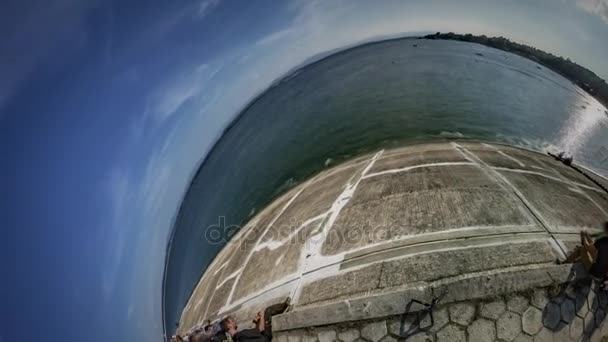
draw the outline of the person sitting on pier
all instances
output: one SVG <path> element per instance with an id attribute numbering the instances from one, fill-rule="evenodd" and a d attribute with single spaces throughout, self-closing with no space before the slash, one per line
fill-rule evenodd
<path id="1" fill-rule="evenodd" d="M 596 239 L 594 243 L 591 235 L 585 231 L 581 231 L 581 245 L 576 248 L 562 263 L 569 263 L 581 261 L 585 268 L 592 277 L 602 280 L 602 287 L 605 288 L 608 284 L 608 222 L 604 222 L 604 228 L 603 237 Z"/>
<path id="2" fill-rule="evenodd" d="M 247 341 L 264 342 L 268 342 L 272 339 L 265 334 L 264 333 L 265 328 L 263 324 L 264 320 L 258 320 L 258 323 L 255 328 L 239 330 L 236 322 L 233 317 L 228 316 L 221 320 L 220 323 L 221 331 L 216 334 L 212 339 L 213 342 L 243 342 Z"/>
<path id="3" fill-rule="evenodd" d="M 193 331 L 189 336 L 188 342 L 211 342 L 213 336 L 211 330 L 212 326 L 210 320 L 209 322 L 208 320 L 206 325 Z"/>
<path id="4" fill-rule="evenodd" d="M 256 315 L 253 321 L 255 328 L 240 330 L 242 331 L 237 331 L 238 327 L 234 318 L 229 316 L 221 320 L 220 323 L 221 331 L 215 335 L 212 339 L 213 342 L 230 342 L 234 341 L 243 342 L 268 342 L 272 340 L 272 330 L 271 326 L 272 316 L 285 312 L 289 305 L 289 298 L 284 302 L 269 306 L 263 311 L 259 311 Z"/>

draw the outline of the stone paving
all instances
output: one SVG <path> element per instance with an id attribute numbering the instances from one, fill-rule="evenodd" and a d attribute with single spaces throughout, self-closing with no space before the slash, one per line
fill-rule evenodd
<path id="1" fill-rule="evenodd" d="M 514 293 L 504 296 L 475 301 L 465 301 L 452 303 L 437 307 L 433 312 L 433 325 L 428 314 L 424 315 L 416 325 L 416 314 L 406 314 L 368 321 L 364 320 L 346 323 L 300 329 L 278 331 L 273 334 L 277 341 L 339 341 L 343 342 L 384 341 L 433 341 L 438 342 L 469 341 L 502 341 L 506 342 L 539 341 L 600 341 L 603 336 L 608 336 L 608 322 L 605 318 L 608 307 L 608 293 L 598 289 L 598 283 L 593 283 L 588 277 L 557 287 L 530 289 L 523 293 Z"/>
<path id="2" fill-rule="evenodd" d="M 280 196 L 248 222 L 217 256 L 204 274 L 183 311 L 177 332 L 185 333 L 208 319 L 215 320 L 229 314 L 246 323 L 261 307 L 291 298 L 292 312 L 277 318 L 276 327 L 284 331 L 347 322 L 376 320 L 401 314 L 407 298 L 429 299 L 431 288 L 451 287 L 446 303 L 453 303 L 444 308 L 451 322 L 426 337 L 437 340 L 496 339 L 500 341 L 553 338 L 566 329 L 587 329 L 602 322 L 596 318 L 604 314 L 606 299 L 599 295 L 594 310 L 581 304 L 584 295 L 562 301 L 533 293 L 522 297 L 511 294 L 569 283 L 565 278 L 571 268 L 555 264 L 577 245 L 580 229 L 597 230 L 608 217 L 608 194 L 583 176 L 546 155 L 503 145 L 466 142 L 452 142 L 415 145 L 362 156 L 324 171 Z M 397 337 L 386 320 L 381 324 L 344 330 L 326 330 L 323 335 L 301 335 L 311 340 L 391 340 Z M 536 310 L 541 310 L 542 327 L 533 324 L 540 317 Z"/>

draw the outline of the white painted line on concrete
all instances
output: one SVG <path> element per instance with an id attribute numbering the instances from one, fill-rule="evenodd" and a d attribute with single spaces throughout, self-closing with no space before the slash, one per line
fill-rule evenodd
<path id="1" fill-rule="evenodd" d="M 242 234 L 250 229 L 257 221 L 253 220 L 248 223 L 234 236 L 231 239 L 226 246 L 223 247 L 210 264 L 197 283 L 192 294 L 188 301 L 188 305 L 190 305 L 192 300 L 195 298 L 195 293 L 209 278 L 217 276 L 220 271 L 227 266 L 231 259 L 232 255 L 225 260 L 219 267 L 215 268 L 217 263 L 224 258 L 224 254 L 234 253 L 235 251 L 232 249 L 227 248 L 229 244 L 234 242 L 238 240 Z M 199 307 L 206 298 L 205 296 L 200 296 L 199 300 L 195 305 L 195 307 Z M 208 308 L 209 302 L 207 302 L 207 306 L 205 310 L 209 309 Z M 186 310 L 182 310 L 182 313 L 186 312 Z"/>
<path id="2" fill-rule="evenodd" d="M 275 293 L 283 291 L 288 295 L 291 293 L 291 288 L 295 285 L 295 281 L 298 280 L 298 276 L 294 273 L 291 274 L 276 280 L 261 289 L 251 293 L 241 298 L 237 301 L 233 303 L 228 303 L 224 306 L 219 309 L 218 312 L 220 315 L 224 313 L 228 312 L 239 306 L 243 306 L 248 305 L 253 301 L 258 299 L 261 297 L 270 297 L 279 296 Z"/>
<path id="3" fill-rule="evenodd" d="M 367 245 L 330 256 L 323 256 L 326 262 L 316 268 L 306 269 L 302 276 L 300 287 L 315 281 L 321 279 L 336 275 L 344 271 L 352 271 L 370 265 L 371 263 L 358 266 L 353 266 L 346 269 L 341 269 L 341 264 L 347 261 L 346 256 L 354 254 L 353 258 L 366 257 L 369 253 L 358 255 L 356 253 L 369 248 L 378 247 L 400 241 L 396 239 L 369 245 Z M 539 226 L 535 225 L 526 225 L 521 228 L 539 228 L 542 230 L 532 230 L 525 234 L 537 233 L 541 232 L 546 234 L 546 230 Z M 464 236 L 457 238 L 448 238 L 429 241 L 425 241 L 422 243 L 431 242 L 446 242 L 455 239 L 466 239 L 471 236 Z M 376 251 L 369 254 L 374 254 L 383 252 L 392 249 L 403 248 L 407 246 L 401 246 L 390 247 L 385 250 Z M 503 232 L 505 233 L 494 234 L 494 236 L 498 235 L 513 236 L 521 232 Z M 480 227 L 469 227 L 467 228 L 453 229 L 449 231 L 468 230 L 466 229 L 474 230 Z M 433 235 L 438 234 L 441 232 L 422 234 L 420 235 Z M 547 234 L 544 238 L 539 239 L 545 240 L 551 237 Z M 386 260 L 398 259 L 406 256 L 392 258 Z M 529 241 L 538 240 L 538 238 L 530 238 Z M 484 227 L 490 229 L 494 229 L 501 226 L 495 227 Z M 523 240 L 519 236 L 517 240 Z M 352 260 L 352 257 L 347 260 Z"/>
<path id="4" fill-rule="evenodd" d="M 523 233 L 510 234 L 512 233 L 480 236 L 470 238 L 463 238 L 433 241 L 399 247 L 391 248 L 373 253 L 356 257 L 348 260 L 343 261 L 340 265 L 340 270 L 351 270 L 363 266 L 367 266 L 381 262 L 395 260 L 423 255 L 431 253 L 455 250 L 469 249 L 483 247 L 510 244 L 525 243 L 539 241 L 547 241 L 552 240 L 550 235 L 545 231 L 541 232 Z"/>
<path id="5" fill-rule="evenodd" d="M 477 161 L 472 159 L 468 154 L 463 152 L 463 149 L 458 143 L 454 142 L 450 142 L 450 145 L 457 151 L 467 160 L 481 168 L 481 166 Z"/>
<path id="6" fill-rule="evenodd" d="M 357 265 L 353 265 L 345 268 L 341 267 L 341 263 L 332 264 L 324 267 L 304 274 L 304 278 L 300 285 L 300 288 L 313 282 L 322 279 L 355 271 L 369 267 L 373 265 L 409 258 L 417 257 L 422 255 L 461 250 L 473 248 L 491 248 L 497 246 L 509 244 L 509 245 L 530 243 L 531 242 L 545 241 L 551 246 L 553 240 L 549 233 L 541 236 L 537 234 L 531 234 L 532 236 L 528 237 L 523 234 L 509 237 L 505 237 L 499 241 L 495 241 L 496 237 L 490 238 L 474 245 L 451 245 L 449 239 L 446 245 L 440 244 L 435 244 L 436 248 L 432 248 L 408 254 L 398 255 L 370 262 Z"/>
<path id="7" fill-rule="evenodd" d="M 524 164 L 520 161 L 514 157 L 511 156 L 502 151 L 498 148 L 492 145 L 486 144 L 487 143 L 482 143 L 482 145 L 493 149 L 506 158 L 511 160 L 518 164 L 519 164 L 520 167 L 525 167 L 525 164 Z"/>
<path id="8" fill-rule="evenodd" d="M 451 145 L 466 159 L 476 164 L 477 167 L 488 177 L 493 180 L 503 189 L 508 193 L 512 192 L 514 188 L 511 183 L 505 183 L 506 178 L 499 173 L 491 167 L 482 162 L 478 157 L 455 142 L 451 142 Z M 523 206 L 518 206 L 520 213 L 526 217 L 532 222 L 536 222 L 537 220 L 533 214 L 529 209 L 525 207 L 525 202 Z M 520 201 L 522 200 L 518 198 Z"/>
<path id="9" fill-rule="evenodd" d="M 553 169 L 549 169 L 538 166 L 532 165 L 530 165 L 530 167 L 535 169 L 547 172 L 556 173 L 560 174 L 559 173 L 558 171 L 557 173 L 557 171 Z"/>
<path id="10" fill-rule="evenodd" d="M 569 179 L 557 172 L 560 178 L 563 179 L 563 182 L 571 185 L 575 188 L 569 188 L 570 190 L 578 193 L 582 195 L 595 205 L 600 211 L 604 214 L 605 218 L 608 218 L 608 213 L 604 210 L 603 206 L 599 205 L 588 193 L 581 189 L 582 188 L 588 188 L 593 190 L 597 190 L 595 188 L 584 186 L 586 185 L 581 184 Z"/>
<path id="11" fill-rule="evenodd" d="M 378 263 L 397 260 L 405 258 L 414 257 L 427 254 L 459 250 L 464 250 L 472 248 L 476 248 L 498 246 L 508 244 L 521 244 L 538 241 L 548 241 L 550 244 L 553 240 L 549 234 L 542 236 L 535 235 L 534 237 L 527 237 L 526 234 L 515 234 L 517 235 L 506 237 L 508 236 L 502 237 L 500 241 L 483 242 L 483 240 L 492 240 L 496 238 L 496 236 L 492 236 L 487 238 L 483 237 L 479 239 L 481 242 L 464 246 L 453 245 L 456 241 L 445 241 L 446 246 L 434 249 L 432 248 L 417 252 L 408 254 L 399 255 L 377 261 L 343 269 L 343 271 L 349 271 L 354 270 Z M 434 244 L 441 246 L 441 242 Z"/>
<path id="12" fill-rule="evenodd" d="M 495 169 L 489 166 L 481 160 L 478 156 L 457 144 L 454 143 L 457 148 L 461 149 L 463 153 L 470 155 L 472 160 L 473 160 L 484 170 L 489 170 L 489 176 L 492 176 L 500 182 L 497 183 L 506 185 L 509 190 L 516 195 L 528 210 L 547 231 L 551 235 L 551 239 L 556 240 L 556 238 L 552 235 L 549 224 L 539 211 L 538 212 L 520 191 L 503 175 Z M 565 259 L 566 255 L 565 251 L 560 248 L 559 244 L 551 244 L 554 248 L 554 250 L 560 258 Z"/>
<path id="13" fill-rule="evenodd" d="M 493 169 L 499 171 L 505 171 L 517 173 L 530 174 L 539 176 L 553 180 L 559 182 L 574 185 L 580 187 L 598 192 L 603 193 L 603 191 L 587 185 L 572 181 L 567 179 L 554 176 L 548 175 L 544 173 L 528 170 L 515 169 L 503 167 L 490 167 Z"/>
<path id="14" fill-rule="evenodd" d="M 271 240 L 267 241 L 257 244 L 253 250 L 255 252 L 265 249 L 274 250 L 284 245 L 290 241 L 294 237 L 304 228 L 316 221 L 324 219 L 328 215 L 329 211 L 324 213 L 323 213 L 305 221 L 297 228 L 291 232 L 288 236 L 283 239 L 279 240 Z"/>
<path id="15" fill-rule="evenodd" d="M 475 165 L 470 162 L 442 162 L 438 163 L 421 164 L 402 168 L 380 171 L 366 175 L 361 179 L 365 179 L 393 173 L 405 172 L 416 169 L 420 168 L 433 167 L 450 166 L 467 165 Z"/>
<path id="16" fill-rule="evenodd" d="M 220 313 L 229 311 L 233 308 L 251 301 L 263 295 L 267 295 L 273 292 L 278 288 L 282 288 L 285 286 L 293 287 L 291 291 L 292 304 L 295 303 L 294 299 L 301 280 L 306 270 L 306 265 L 311 257 L 307 258 L 310 252 L 305 250 L 301 255 L 301 261 L 299 264 L 299 271 L 285 276 L 267 285 L 263 288 L 240 299 L 236 302 L 232 302 L 232 298 L 237 284 L 242 273 L 239 273 L 238 278 L 233 285 L 229 298 L 225 305 L 219 310 Z M 370 170 L 374 163 L 383 152 L 383 150 L 374 155 L 355 183 L 351 183 L 352 177 L 347 183 L 345 189 L 334 202 L 328 212 L 306 221 L 313 222 L 323 215 L 326 218 L 319 223 L 322 229 L 319 233 L 308 238 L 305 248 L 309 245 L 309 241 L 317 242 L 316 244 L 319 251 L 328 232 L 340 211 L 348 202 L 352 197 L 354 191 L 364 175 Z M 317 258 L 324 259 L 327 264 L 334 263 L 337 258 L 343 258 L 344 255 L 324 257 L 317 254 Z M 288 206 L 303 189 L 302 188 L 290 201 L 268 226 L 267 230 L 278 218 Z M 322 241 L 313 241 L 318 237 L 323 237 Z M 251 256 L 250 254 L 243 265 L 247 265 L 249 259 Z M 255 251 L 259 247 L 256 244 Z M 335 214 L 332 221 L 332 214 Z M 307 183 L 305 188 L 311 183 Z M 266 235 L 266 230 L 262 235 Z"/>
<path id="17" fill-rule="evenodd" d="M 604 214 L 605 218 L 608 218 L 608 212 L 598 203 L 587 193 L 583 190 L 579 190 L 582 195 L 584 196 L 591 202 Z"/>
<path id="18" fill-rule="evenodd" d="M 243 267 L 240 267 L 232 273 L 226 276 L 220 283 L 216 285 L 216 290 L 223 286 L 229 280 L 234 278 L 242 271 Z"/>
<path id="19" fill-rule="evenodd" d="M 213 272 L 213 275 L 215 275 L 221 271 L 224 267 L 226 267 L 230 260 L 229 258 L 228 260 L 221 265 Z"/>
<path id="20" fill-rule="evenodd" d="M 503 156 L 517 163 L 521 167 L 525 167 L 526 165 L 514 157 L 509 155 L 504 152 L 499 150 L 498 153 Z"/>
<path id="21" fill-rule="evenodd" d="M 535 224 L 527 225 L 514 225 L 492 226 L 473 226 L 458 228 L 447 229 L 439 231 L 412 235 L 402 236 L 392 239 L 374 243 L 367 244 L 358 248 L 354 248 L 344 252 L 346 260 L 352 258 L 375 253 L 393 248 L 399 248 L 416 244 L 467 238 L 482 236 L 508 234 L 540 232 L 547 232 L 544 228 Z"/>
<path id="22" fill-rule="evenodd" d="M 341 211 L 348 203 L 352 198 L 357 187 L 361 181 L 371 169 L 375 163 L 385 150 L 381 150 L 373 156 L 358 178 L 353 182 L 351 177 L 345 186 L 344 190 L 332 204 L 327 217 L 321 224 L 320 233 L 309 238 L 306 243 L 305 262 L 301 267 L 298 283 L 295 288 L 292 294 L 292 303 L 297 303 L 301 290 L 300 284 L 304 274 L 307 271 L 308 267 L 319 268 L 330 263 L 335 262 L 336 256 L 325 257 L 321 255 L 321 250 L 324 243 L 330 230 L 337 219 Z"/>
<path id="23" fill-rule="evenodd" d="M 306 188 L 308 183 L 302 187 L 283 207 L 279 213 L 275 216 L 265 229 L 256 242 L 256 246 L 267 232 L 269 229 L 278 219 L 283 213 L 291 204 Z M 237 276 L 234 282 L 231 290 L 227 298 L 226 304 L 230 304 L 232 301 L 237 284 L 238 285 L 241 275 L 242 277 L 243 272 L 240 272 Z M 247 257 L 243 263 L 243 269 L 247 265 L 250 259 L 254 252 L 255 247 L 248 253 Z M 207 312 L 204 313 L 207 315 Z"/>

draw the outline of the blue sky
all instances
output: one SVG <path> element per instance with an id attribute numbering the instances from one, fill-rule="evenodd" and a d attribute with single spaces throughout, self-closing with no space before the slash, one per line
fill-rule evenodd
<path id="1" fill-rule="evenodd" d="M 166 245 L 174 217 L 192 174 L 230 120 L 254 97 L 287 71 L 318 53 L 382 36 L 421 31 L 453 31 L 505 36 L 572 59 L 608 79 L 608 4 L 607 0 L 475 1 L 283 1 L 231 1 L 227 0 L 151 1 L 11 0 L 0 3 L 0 152 L 2 156 L 0 218 L 3 222 L 1 303 L 0 341 L 86 338 L 93 341 L 138 339 L 148 341 L 161 340 L 161 289 Z"/>

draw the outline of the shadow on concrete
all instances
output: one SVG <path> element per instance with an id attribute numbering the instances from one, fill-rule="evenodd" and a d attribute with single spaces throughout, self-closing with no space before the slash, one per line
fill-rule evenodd
<path id="1" fill-rule="evenodd" d="M 411 300 L 406 307 L 405 312 L 401 316 L 400 320 L 399 341 L 404 341 L 413 336 L 428 331 L 434 324 L 434 320 L 432 316 L 432 311 L 425 310 L 412 313 L 411 312 L 413 304 L 425 305 L 425 304 L 415 300 Z"/>
<path id="2" fill-rule="evenodd" d="M 548 295 L 549 302 L 545 306 L 543 310 L 542 322 L 545 327 L 553 332 L 559 332 L 565 329 L 570 329 L 570 334 L 575 335 L 582 336 L 582 341 L 589 341 L 594 332 L 601 327 L 606 315 L 605 309 L 608 302 L 608 294 L 603 290 L 599 289 L 599 283 L 590 278 L 584 269 L 581 264 L 575 264 L 571 269 L 566 282 L 559 286 L 556 286 Z"/>
<path id="3" fill-rule="evenodd" d="M 433 327 L 435 323 L 433 313 L 434 310 L 445 296 L 447 295 L 448 290 L 445 288 L 436 295 L 434 289 L 432 289 L 432 299 L 430 303 L 425 303 L 415 299 L 411 299 L 406 306 L 406 308 L 400 319 L 399 338 L 400 342 L 406 340 L 411 337 L 420 333 L 425 333 Z M 420 310 L 412 313 L 412 307 L 415 303 L 420 306 Z"/>
<path id="4" fill-rule="evenodd" d="M 599 288 L 599 284 L 596 283 L 594 287 L 598 291 L 592 293 L 595 293 L 594 299 L 589 304 L 591 305 L 589 315 L 591 315 L 591 319 L 585 319 L 584 324 L 582 341 L 586 342 L 591 340 L 592 335 L 596 330 L 600 329 L 603 322 L 606 316 L 605 307 L 608 300 L 608 296 L 605 290 Z"/>

